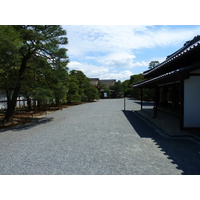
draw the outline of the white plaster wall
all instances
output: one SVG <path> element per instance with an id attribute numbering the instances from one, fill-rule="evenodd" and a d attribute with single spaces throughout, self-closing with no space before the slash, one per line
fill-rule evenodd
<path id="1" fill-rule="evenodd" d="M 6 93 L 2 90 L 0 90 L 0 101 L 6 101 L 7 100 Z M 20 108 L 21 107 L 27 106 L 27 104 L 26 99 L 25 101 L 17 101 L 16 106 L 16 107 Z M 7 107 L 7 103 L 5 102 L 0 102 L 0 109 L 6 109 Z M 20 98 L 21 99 L 25 99 L 22 95 Z M 17 99 L 19 100 L 19 98 Z"/>
<path id="2" fill-rule="evenodd" d="M 7 99 L 6 96 L 5 92 L 2 90 L 0 90 L 0 101 L 2 101 L 6 100 Z M 7 103 L 6 105 L 6 103 L 2 103 L 0 102 L 0 109 L 2 109 L 6 108 Z"/>
<path id="3" fill-rule="evenodd" d="M 190 78 L 185 80 L 184 83 L 184 127 L 192 127 L 190 128 L 200 127 L 200 76 L 190 76 Z"/>
<path id="4" fill-rule="evenodd" d="M 2 90 L 0 90 L 0 100 L 6 100 L 6 95 L 4 91 Z"/>

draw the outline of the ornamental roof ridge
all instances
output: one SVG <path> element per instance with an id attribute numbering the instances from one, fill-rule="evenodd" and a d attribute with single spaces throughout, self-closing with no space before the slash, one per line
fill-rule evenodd
<path id="1" fill-rule="evenodd" d="M 187 52 L 185 51 L 190 47 L 191 47 L 195 44 L 199 43 L 200 41 L 200 35 L 195 36 L 192 40 L 191 40 L 184 43 L 183 47 L 178 50 L 172 54 L 168 56 L 167 56 L 166 60 L 176 56 L 176 55 L 180 53 L 183 54 L 183 52 Z"/>
<path id="2" fill-rule="evenodd" d="M 183 55 L 192 49 L 200 45 L 200 35 L 196 35 L 198 36 L 195 36 L 192 40 L 185 42 L 184 46 L 172 54 L 168 56 L 167 56 L 166 60 L 161 63 L 157 65 L 153 68 L 149 70 L 143 72 L 143 75 L 146 75 L 158 69 L 168 63 L 171 62 L 171 61 L 176 59 Z"/>

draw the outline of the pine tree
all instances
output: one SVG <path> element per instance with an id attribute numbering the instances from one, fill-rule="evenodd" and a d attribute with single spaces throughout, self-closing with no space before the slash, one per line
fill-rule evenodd
<path id="1" fill-rule="evenodd" d="M 99 93 L 97 89 L 92 84 L 91 86 L 90 80 L 82 71 L 78 70 L 72 70 L 69 75 L 71 80 L 70 81 L 68 96 L 68 100 L 69 102 L 76 101 L 92 101 L 95 99 L 99 99 Z"/>
<path id="2" fill-rule="evenodd" d="M 12 120 L 16 104 L 17 98 L 22 88 L 25 88 L 27 83 L 30 82 L 29 77 L 35 78 L 33 82 L 36 86 L 35 76 L 40 76 L 40 83 L 44 82 L 43 80 L 45 79 L 45 86 L 39 91 L 36 87 L 32 90 L 33 94 L 35 88 L 35 95 L 41 93 L 42 90 L 46 90 L 42 92 L 48 96 L 51 96 L 50 86 L 50 82 L 47 80 L 53 79 L 52 69 L 56 69 L 58 62 L 61 68 L 65 66 L 68 62 L 68 58 L 66 54 L 67 49 L 61 47 L 61 45 L 65 45 L 68 43 L 66 35 L 66 31 L 62 29 L 62 27 L 58 25 L 55 26 L 51 25 L 22 25 L 18 26 L 14 25 L 15 26 L 0 26 L 0 77 L 3 82 L 1 84 L 5 89 L 7 96 L 7 109 L 4 121 L 6 122 Z M 49 87 L 46 87 L 47 84 Z"/>

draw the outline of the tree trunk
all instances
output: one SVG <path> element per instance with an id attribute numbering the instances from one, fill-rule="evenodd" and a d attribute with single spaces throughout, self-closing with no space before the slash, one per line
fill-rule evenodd
<path id="1" fill-rule="evenodd" d="M 21 85 L 19 84 L 18 83 L 14 90 L 12 97 L 9 97 L 9 99 L 7 94 L 7 108 L 4 120 L 5 124 L 7 122 L 9 122 L 13 120 L 13 117 L 16 105 L 18 95 L 20 91 Z"/>
<path id="2" fill-rule="evenodd" d="M 31 111 L 32 108 L 31 103 L 31 98 L 29 97 L 27 97 L 27 103 L 29 111 Z"/>
<path id="3" fill-rule="evenodd" d="M 22 58 L 22 60 L 19 71 L 18 78 L 19 78 L 17 83 L 16 83 L 12 96 L 12 98 L 10 94 L 9 96 L 7 91 L 7 108 L 4 120 L 4 123 L 9 122 L 13 120 L 13 117 L 16 105 L 17 99 L 17 98 L 19 95 L 21 87 L 21 82 L 23 78 L 23 75 L 26 69 L 26 66 L 27 62 L 31 56 L 31 55 L 29 52 L 27 55 Z"/>

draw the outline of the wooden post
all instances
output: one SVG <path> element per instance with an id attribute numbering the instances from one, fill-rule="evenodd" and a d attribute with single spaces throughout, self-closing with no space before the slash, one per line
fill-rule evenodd
<path id="1" fill-rule="evenodd" d="M 34 99 L 34 111 L 35 113 L 34 114 L 38 113 L 37 112 L 37 107 L 35 97 Z M 36 86 L 36 70 L 34 70 L 34 89 Z"/>
<path id="2" fill-rule="evenodd" d="M 143 90 L 144 89 L 140 88 L 141 96 L 141 111 L 143 108 Z"/>
<path id="3" fill-rule="evenodd" d="M 124 112 L 126 109 L 126 100 L 124 95 Z"/>
<path id="4" fill-rule="evenodd" d="M 20 104 L 20 94 L 18 98 L 19 98 L 19 110 L 21 106 Z"/>
<path id="5" fill-rule="evenodd" d="M 158 105 L 159 97 L 159 88 L 157 87 L 155 88 L 154 101 L 154 118 L 158 117 L 157 116 Z"/>
<path id="6" fill-rule="evenodd" d="M 184 81 L 185 80 L 181 81 L 180 86 L 180 129 L 183 130 L 184 128 Z"/>

